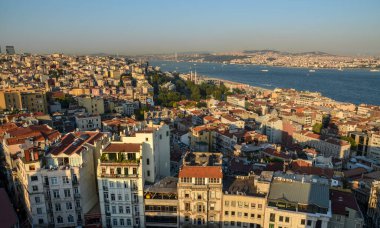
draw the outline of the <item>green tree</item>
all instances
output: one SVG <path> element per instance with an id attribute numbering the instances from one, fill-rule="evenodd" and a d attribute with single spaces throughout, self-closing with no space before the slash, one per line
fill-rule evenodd
<path id="1" fill-rule="evenodd" d="M 317 123 L 313 125 L 312 131 L 317 134 L 320 134 L 322 129 L 322 124 L 318 123 Z"/>
<path id="2" fill-rule="evenodd" d="M 357 145 L 357 144 L 353 138 L 346 136 L 341 136 L 340 139 L 348 142 L 351 144 L 351 148 L 354 149 L 356 149 Z"/>

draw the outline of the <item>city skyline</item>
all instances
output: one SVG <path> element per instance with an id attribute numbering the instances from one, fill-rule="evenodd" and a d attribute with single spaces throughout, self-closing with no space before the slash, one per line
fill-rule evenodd
<path id="1" fill-rule="evenodd" d="M 126 2 L 112 1 L 83 1 L 79 2 L 69 1 L 62 2 L 34 1 L 33 3 L 26 1 L 1 2 L 0 27 L 2 33 L 1 44 L 3 51 L 6 45 L 14 45 L 17 52 L 41 53 L 92 54 L 100 53 L 129 55 L 192 52 L 222 52 L 261 49 L 272 49 L 293 52 L 321 51 L 333 54 L 346 55 L 380 55 L 380 31 L 376 28 L 380 27 L 380 16 L 376 11 L 380 6 L 379 1 L 366 1 L 364 5 L 354 1 L 345 1 L 344 5 L 339 2 L 321 1 L 313 3 L 303 1 L 267 2 L 243 2 L 213 1 L 204 2 L 200 1 L 185 2 L 163 1 Z"/>

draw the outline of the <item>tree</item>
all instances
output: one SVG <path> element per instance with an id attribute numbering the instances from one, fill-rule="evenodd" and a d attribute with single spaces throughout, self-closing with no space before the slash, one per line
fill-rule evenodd
<path id="1" fill-rule="evenodd" d="M 317 123 L 313 125 L 312 131 L 317 134 L 320 134 L 322 129 L 322 124 L 318 123 Z"/>
<path id="2" fill-rule="evenodd" d="M 346 136 L 341 136 L 340 139 L 348 142 L 351 144 L 351 148 L 354 149 L 356 149 L 357 145 L 357 144 L 353 138 Z"/>

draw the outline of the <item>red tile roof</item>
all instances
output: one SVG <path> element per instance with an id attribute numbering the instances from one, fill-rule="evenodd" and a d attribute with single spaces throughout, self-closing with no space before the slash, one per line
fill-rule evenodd
<path id="1" fill-rule="evenodd" d="M 105 152 L 140 152 L 140 145 L 142 144 L 136 143 L 111 143 L 102 151 Z"/>
<path id="2" fill-rule="evenodd" d="M 205 178 L 223 178 L 222 168 L 219 166 L 204 166 L 206 167 L 200 166 L 186 166 L 182 167 L 179 173 L 179 177 L 186 177 Z"/>
<path id="3" fill-rule="evenodd" d="M 348 192 L 331 189 L 330 192 L 330 199 L 332 203 L 332 210 L 333 214 L 344 215 L 346 215 L 346 208 L 349 208 L 357 211 L 361 211 L 360 210 L 357 203 L 355 198 L 352 192 Z"/>

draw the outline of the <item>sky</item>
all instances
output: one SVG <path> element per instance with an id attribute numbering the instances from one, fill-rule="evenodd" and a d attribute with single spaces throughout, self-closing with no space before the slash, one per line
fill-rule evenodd
<path id="1" fill-rule="evenodd" d="M 101 53 L 133 55 L 200 51 L 221 52 L 266 49 L 295 52 L 314 51 L 322 51 L 334 54 L 347 55 L 380 55 L 380 0 L 359 1 L 355 0 L 303 0 L 268 0 L 264 1 L 232 0 L 228 1 L 222 0 L 146 0 L 142 1 L 132 0 L 125 1 L 115 0 L 0 0 L 0 45 L 3 51 L 6 45 L 14 45 L 17 52 L 41 53 L 92 54 Z"/>

